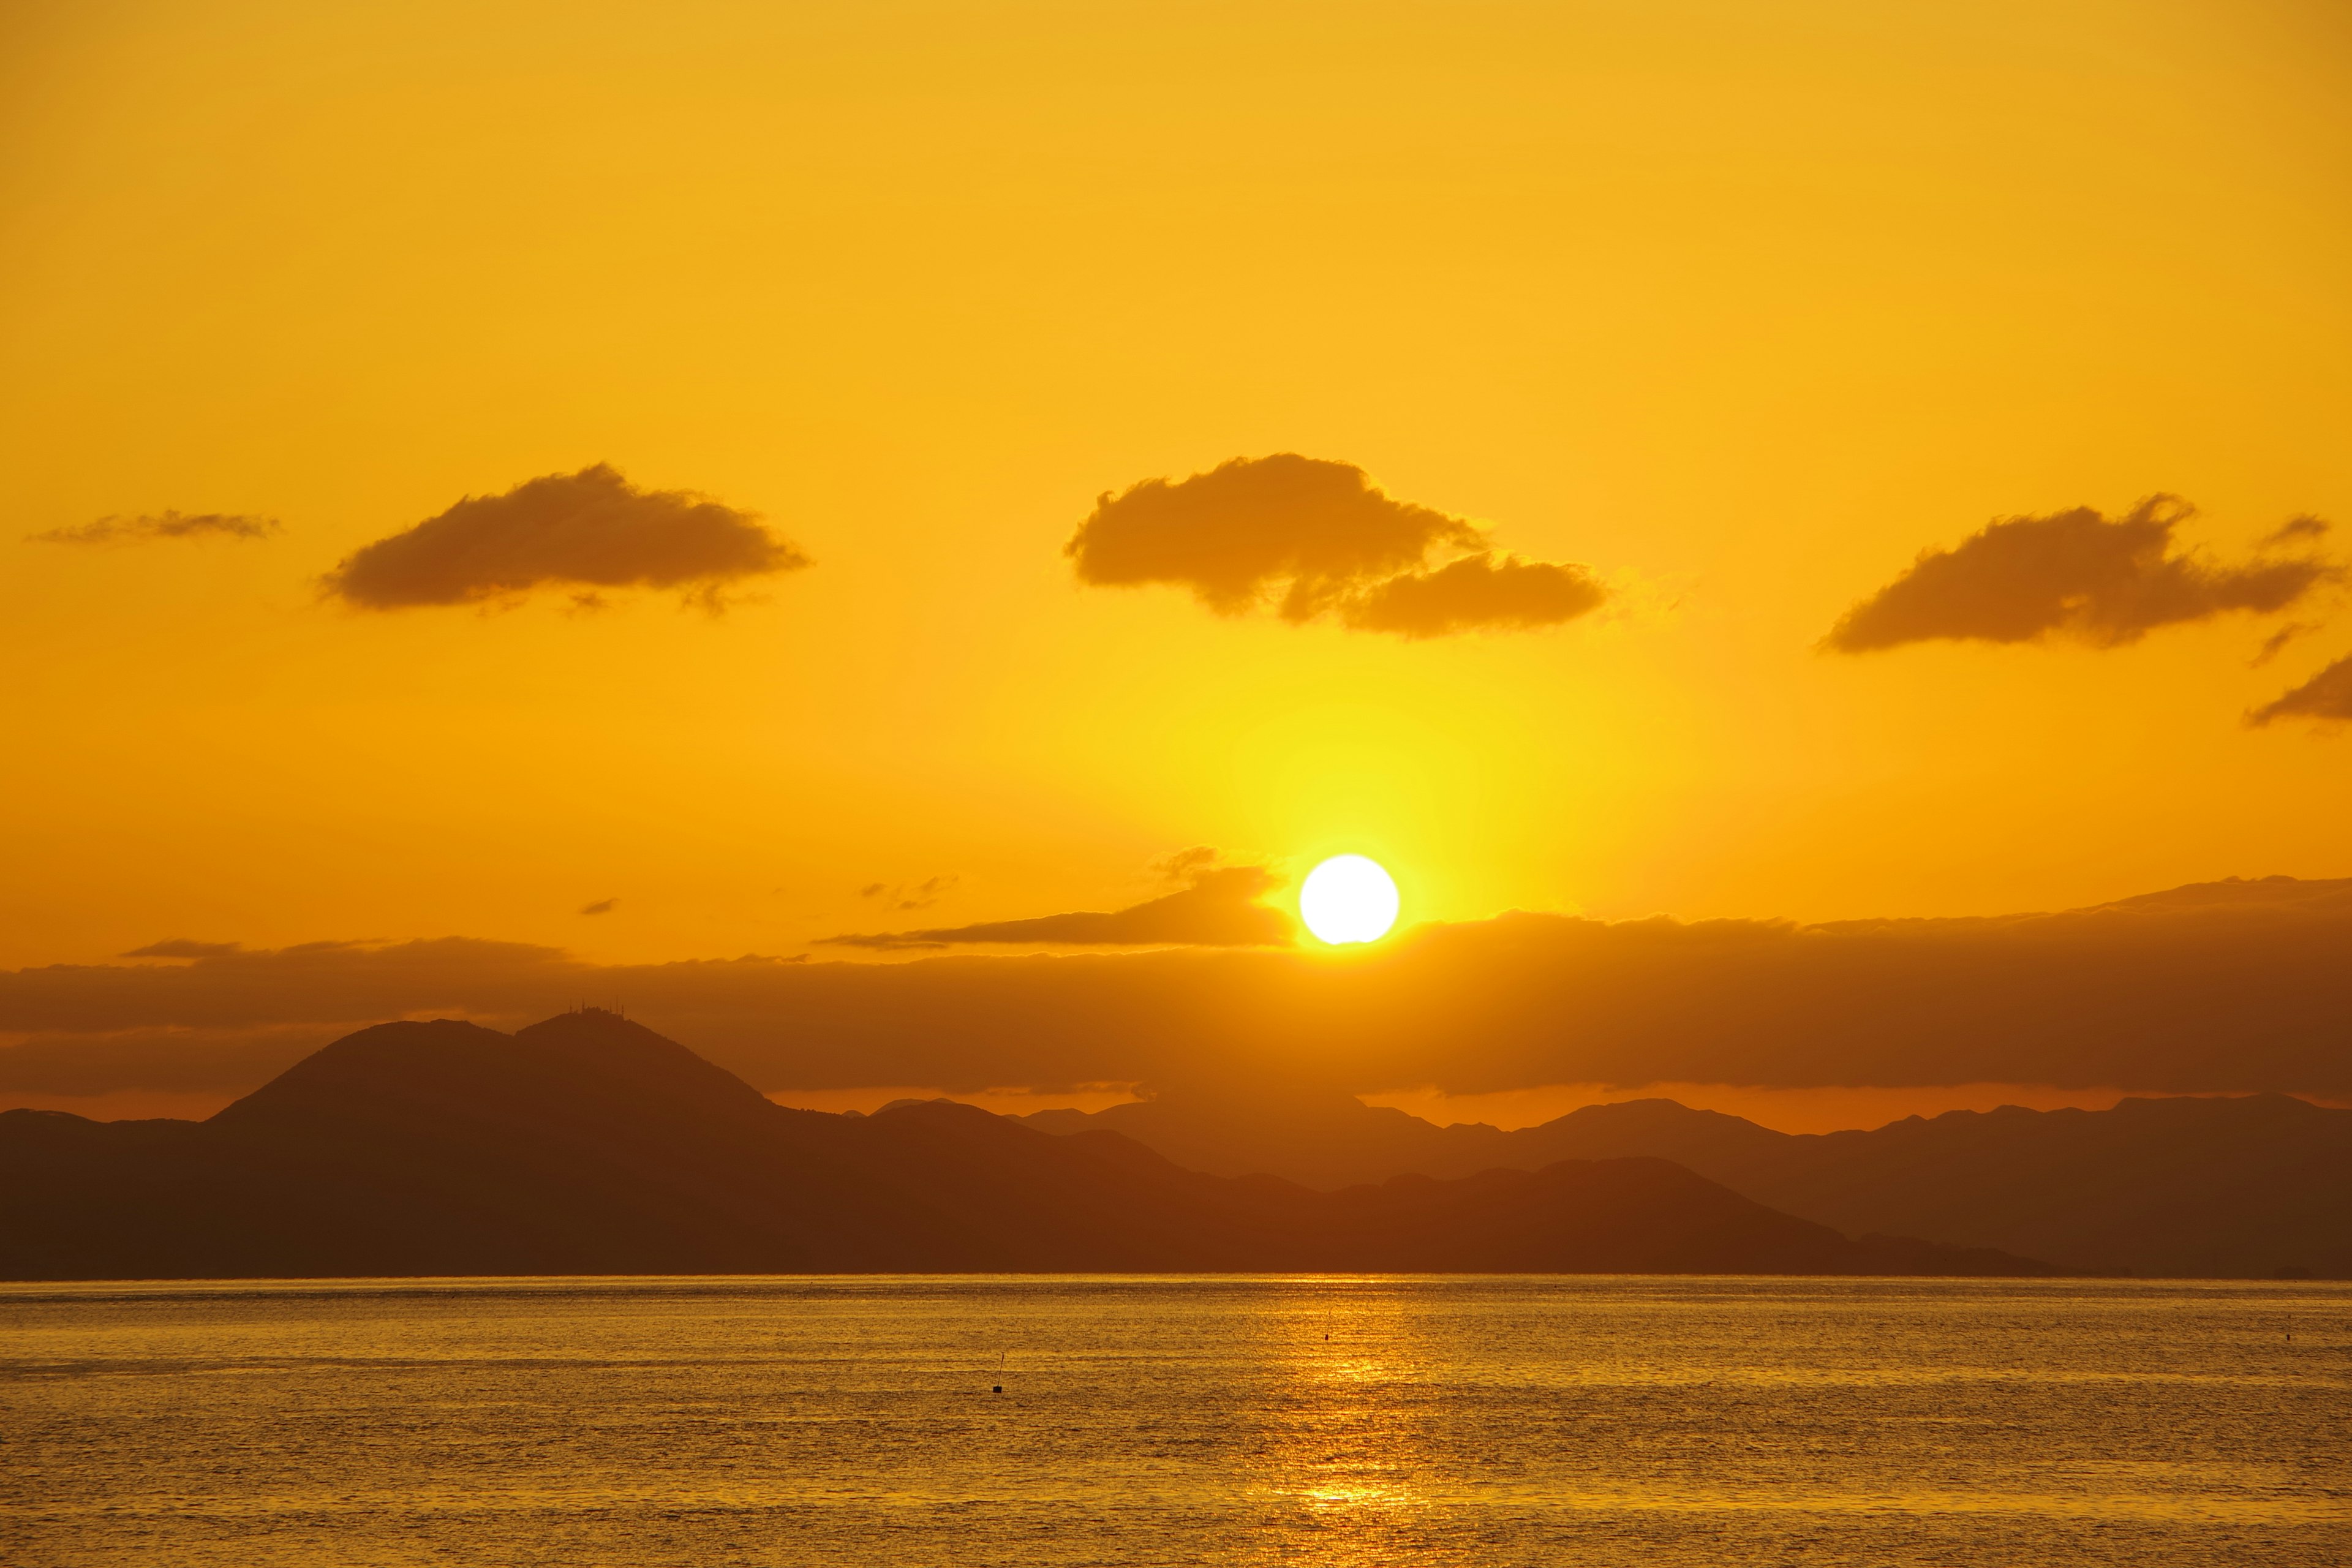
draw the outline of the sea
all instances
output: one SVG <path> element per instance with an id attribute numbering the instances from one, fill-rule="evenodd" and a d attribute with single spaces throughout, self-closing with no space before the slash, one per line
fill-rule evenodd
<path id="1" fill-rule="evenodd" d="M 766 1565 L 1490 1564 L 2125 1565 L 2352 1563 L 2352 1285 L 2294 1283 L 1540 1277 L 917 1277 L 373 1280 L 0 1286 L 0 1564 L 193 1565 Z"/>

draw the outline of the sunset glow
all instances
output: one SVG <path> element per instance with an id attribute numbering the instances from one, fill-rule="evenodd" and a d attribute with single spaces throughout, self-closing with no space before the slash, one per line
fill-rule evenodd
<path id="1" fill-rule="evenodd" d="M 0 3 L 0 1340 L 6 1561 L 116 1568 L 422 1562 L 511 1566 L 1303 1563 L 2322 1568 L 2352 1539 L 2352 0 L 311 0 Z"/>

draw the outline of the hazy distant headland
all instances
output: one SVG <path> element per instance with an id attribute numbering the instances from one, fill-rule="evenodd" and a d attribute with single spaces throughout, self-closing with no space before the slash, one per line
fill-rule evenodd
<path id="1" fill-rule="evenodd" d="M 1265 1171 L 1320 1188 L 1381 1180 L 1405 1171 L 1443 1178 L 1494 1168 L 1535 1169 L 1559 1159 L 1667 1158 L 1755 1199 L 1853 1234 L 1902 1234 L 2062 1260 L 2071 1268 L 2154 1276 L 2352 1278 L 2352 1112 L 2283 1095 L 2128 1099 L 2112 1110 L 1954 1111 L 1932 1118 L 1911 1117 L 1873 1130 L 1789 1135 L 1742 1119 L 1656 1099 L 1593 1105 L 1538 1126 L 1507 1131 L 1476 1123 L 1442 1126 L 1338 1094 L 1180 1092 L 1094 1112 L 1047 1110 L 1024 1119 L 1048 1131 L 1118 1130 L 1189 1167 L 1223 1173 Z"/>

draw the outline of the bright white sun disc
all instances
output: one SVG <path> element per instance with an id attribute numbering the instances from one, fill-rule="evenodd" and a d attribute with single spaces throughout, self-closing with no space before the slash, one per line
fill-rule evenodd
<path id="1" fill-rule="evenodd" d="M 1311 870 L 1300 886 L 1298 900 L 1301 918 L 1311 932 L 1324 942 L 1335 945 L 1373 942 L 1388 932 L 1397 919 L 1401 901 L 1395 882 L 1380 864 L 1361 855 L 1348 854 L 1325 860 Z"/>

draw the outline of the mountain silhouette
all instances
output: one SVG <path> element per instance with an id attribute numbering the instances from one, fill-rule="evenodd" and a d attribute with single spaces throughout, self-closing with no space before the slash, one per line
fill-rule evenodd
<path id="1" fill-rule="evenodd" d="M 506 1034 L 462 1022 L 401 1022 L 369 1027 L 325 1047 L 207 1121 L 95 1122 L 64 1113 L 19 1110 L 0 1114 L 0 1276 L 16 1279 L 836 1271 L 1312 1269 L 2022 1275 L 2053 1271 L 2026 1258 L 1884 1237 L 1851 1240 L 1828 1226 L 1780 1214 L 1665 1160 L 1583 1160 L 1320 1192 L 1267 1176 L 1227 1178 L 1185 1170 L 1132 1139 L 1100 1130 L 1062 1137 L 946 1100 L 910 1104 L 868 1117 L 786 1110 L 679 1045 L 612 1014 L 587 1009 Z"/>
<path id="2" fill-rule="evenodd" d="M 2282 1095 L 2126 1100 L 2111 1110 L 1956 1111 L 1831 1134 L 1784 1134 L 1736 1117 L 1654 1099 L 1589 1107 L 1538 1126 L 1507 1132 L 1480 1123 L 1443 1127 L 1334 1092 L 1192 1090 L 1094 1112 L 1043 1111 L 1024 1120 L 1047 1131 L 1117 1130 L 1186 1165 L 1226 1175 L 1262 1171 L 1322 1188 L 1384 1179 L 1407 1172 L 1444 1178 L 1495 1167 L 1535 1170 L 1559 1161 L 1647 1156 L 1671 1160 L 1760 1202 L 1852 1234 L 1887 1232 L 2058 1259 L 2072 1268 L 2164 1276 L 2267 1277 L 2283 1271 L 2352 1279 L 2352 1113 Z"/>

